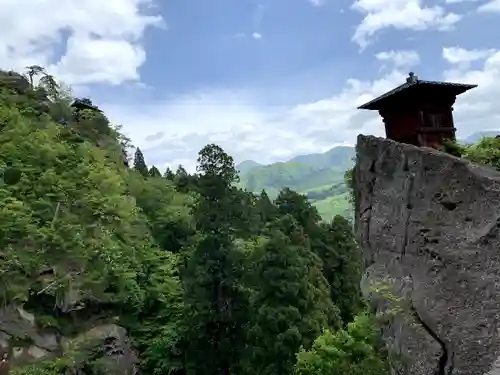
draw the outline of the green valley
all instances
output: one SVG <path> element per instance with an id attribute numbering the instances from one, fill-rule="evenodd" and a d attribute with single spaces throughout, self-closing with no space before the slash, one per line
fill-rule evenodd
<path id="1" fill-rule="evenodd" d="M 324 153 L 311 154 L 298 156 L 286 162 L 279 162 L 268 165 L 261 165 L 254 161 L 248 160 L 236 166 L 240 173 L 239 187 L 255 193 L 265 190 L 271 198 L 276 197 L 281 190 L 286 187 L 305 195 L 316 208 L 324 220 L 330 220 L 336 215 L 351 217 L 352 213 L 347 187 L 344 181 L 344 172 L 353 166 L 354 148 L 347 146 L 337 146 Z"/>

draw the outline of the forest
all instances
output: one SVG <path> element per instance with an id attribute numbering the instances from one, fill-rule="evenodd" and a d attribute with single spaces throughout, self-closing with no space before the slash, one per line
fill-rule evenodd
<path id="1" fill-rule="evenodd" d="M 219 145 L 209 144 L 199 151 L 197 173 L 189 174 L 182 166 L 162 173 L 156 166 L 147 166 L 139 148 L 129 162 L 130 142 L 89 98 L 74 99 L 71 90 L 34 65 L 24 74 L 0 71 L 0 301 L 2 306 L 21 306 L 35 316 L 37 327 L 57 332 L 58 337 L 72 338 L 99 322 L 114 321 L 126 329 L 138 358 L 138 373 L 144 375 L 224 374 L 375 375 L 388 374 L 388 360 L 382 347 L 378 319 L 364 304 L 359 285 L 364 263 L 354 237 L 351 222 L 340 215 L 325 223 L 305 196 L 284 188 L 273 200 L 264 192 L 256 194 L 238 188 L 238 175 L 233 159 Z M 100 366 L 91 350 L 77 356 L 68 351 L 61 356 L 11 366 L 10 375 L 115 374 Z M 456 145 L 454 152 L 498 168 L 500 141 L 492 137 L 468 148 Z"/>

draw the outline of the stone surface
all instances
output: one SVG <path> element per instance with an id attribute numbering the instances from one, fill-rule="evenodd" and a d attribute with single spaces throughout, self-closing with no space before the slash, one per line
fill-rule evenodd
<path id="1" fill-rule="evenodd" d="M 97 325 L 74 337 L 62 337 L 52 332 L 48 332 L 37 327 L 35 316 L 22 308 L 13 306 L 9 306 L 0 309 L 0 355 L 6 354 L 9 366 L 14 368 L 35 363 L 41 360 L 62 356 L 84 359 L 88 356 L 89 346 L 103 349 L 97 357 L 91 360 L 106 370 L 106 374 L 127 375 L 135 375 L 137 358 L 131 346 L 125 328 L 115 324 L 103 324 Z M 87 375 L 81 363 L 75 362 L 75 367 L 71 375 Z"/>
<path id="2" fill-rule="evenodd" d="M 102 366 L 106 369 L 106 374 L 113 375 L 135 375 L 137 371 L 136 364 L 137 358 L 131 346 L 125 329 L 119 325 L 113 324 L 106 324 L 97 326 L 73 339 L 65 339 L 61 342 L 65 352 L 70 353 L 78 350 L 86 344 L 92 342 L 96 342 L 100 347 L 104 349 L 101 357 L 95 359 Z"/>
<path id="3" fill-rule="evenodd" d="M 6 71 L 0 70 L 0 85 L 13 89 L 20 93 L 24 92 L 30 88 L 30 84 L 27 79 L 20 74 L 12 71 Z"/>
<path id="4" fill-rule="evenodd" d="M 367 268 L 362 281 L 363 292 L 386 318 L 384 333 L 386 343 L 391 353 L 393 374 L 431 375 L 489 375 L 500 374 L 500 324 L 500 173 L 432 149 L 421 148 L 371 136 L 358 136 L 357 159 L 354 175 L 356 202 L 356 235 L 363 249 Z"/>
<path id="5" fill-rule="evenodd" d="M 57 355 L 59 351 L 59 345 L 57 335 L 53 332 L 46 332 L 38 328 L 35 323 L 35 316 L 20 307 L 8 306 L 0 309 L 0 348 L 9 352 L 13 364 L 27 363 L 38 360 L 42 358 Z M 18 345 L 21 341 L 24 345 L 22 346 Z"/>

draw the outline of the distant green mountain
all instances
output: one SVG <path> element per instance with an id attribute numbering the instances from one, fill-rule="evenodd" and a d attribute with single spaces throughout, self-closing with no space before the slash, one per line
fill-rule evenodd
<path id="1" fill-rule="evenodd" d="M 498 135 L 500 135 L 500 130 L 490 130 L 486 131 L 483 131 L 474 133 L 470 135 L 463 139 L 463 143 L 471 144 L 479 142 L 482 138 L 487 137 L 494 137 Z"/>
<path id="2" fill-rule="evenodd" d="M 352 159 L 355 155 L 355 151 L 354 147 L 346 146 L 337 146 L 324 153 L 321 153 L 297 156 L 289 161 L 304 164 L 317 168 L 337 168 L 340 170 L 344 171 L 351 167 L 352 167 Z"/>
<path id="3" fill-rule="evenodd" d="M 262 166 L 262 165 L 252 160 L 246 160 L 236 166 L 236 169 L 241 173 L 247 173 L 251 168 Z"/>
<path id="4" fill-rule="evenodd" d="M 287 187 L 306 195 L 316 207 L 325 220 L 329 220 L 337 214 L 351 216 L 351 206 L 348 200 L 348 193 L 344 181 L 344 172 L 353 166 L 354 148 L 345 146 L 335 147 L 324 153 L 313 154 L 297 156 L 286 162 L 280 162 L 267 165 L 261 165 L 253 161 L 245 161 L 236 167 L 240 172 L 240 179 L 239 186 L 249 191 L 258 193 L 265 189 L 271 198 L 276 197 L 280 190 Z"/>
<path id="5" fill-rule="evenodd" d="M 343 179 L 343 172 L 333 168 L 315 168 L 304 164 L 290 162 L 276 163 L 265 166 L 251 168 L 247 173 L 240 174 L 240 185 L 249 191 L 255 192 L 259 192 L 265 189 L 269 195 L 273 197 L 277 195 L 279 191 L 285 187 L 291 188 L 294 190 L 304 192 L 308 190 L 340 181 Z"/>

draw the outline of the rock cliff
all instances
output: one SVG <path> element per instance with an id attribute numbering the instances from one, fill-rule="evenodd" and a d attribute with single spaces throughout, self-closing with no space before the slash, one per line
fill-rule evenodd
<path id="1" fill-rule="evenodd" d="M 432 149 L 421 148 L 371 136 L 359 136 L 357 146 L 357 160 L 353 176 L 356 201 L 356 235 L 365 255 L 366 269 L 362 282 L 363 292 L 385 319 L 384 334 L 394 374 L 429 375 L 500 375 L 500 173 Z"/>
<path id="2" fill-rule="evenodd" d="M 32 364 L 37 368 L 37 374 L 45 374 L 44 370 L 52 369 L 46 373 L 56 373 L 78 375 L 85 375 L 94 374 L 97 368 L 104 370 L 106 374 L 127 375 L 134 375 L 136 371 L 136 356 L 130 345 L 130 341 L 124 328 L 112 323 L 102 323 L 71 337 L 63 336 L 53 330 L 42 328 L 37 324 L 35 315 L 25 310 L 21 307 L 7 306 L 0 309 L 0 354 L 4 354 L 7 360 L 6 364 L 13 370 L 13 374 L 17 374 L 16 370 Z M 0 374 L 7 374 L 3 369 L 0 364 Z"/>

